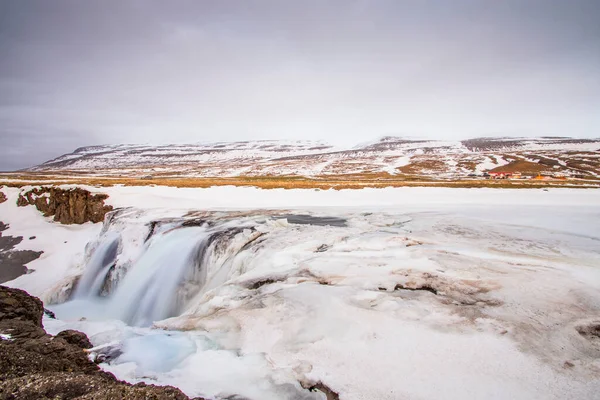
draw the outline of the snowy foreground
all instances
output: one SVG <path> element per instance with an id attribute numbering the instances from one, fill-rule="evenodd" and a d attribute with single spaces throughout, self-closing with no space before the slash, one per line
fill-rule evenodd
<path id="1" fill-rule="evenodd" d="M 591 327 L 600 323 L 600 190 L 520 190 L 421 188 L 373 189 L 346 191 L 266 190 L 228 187 L 193 189 L 154 187 L 86 188 L 111 195 L 108 202 L 117 208 L 103 225 L 63 226 L 49 222 L 32 207 L 16 208 L 18 189 L 2 188 L 10 200 L 0 205 L 0 221 L 10 224 L 7 234 L 37 238 L 23 241 L 17 248 L 46 251 L 41 258 L 27 265 L 35 271 L 7 283 L 41 297 L 60 319 L 43 321 L 50 334 L 70 327 L 88 333 L 98 353 L 114 357 L 102 366 L 124 380 L 175 385 L 191 396 L 269 400 L 325 398 L 302 389 L 321 381 L 345 399 L 600 399 L 600 339 Z"/>

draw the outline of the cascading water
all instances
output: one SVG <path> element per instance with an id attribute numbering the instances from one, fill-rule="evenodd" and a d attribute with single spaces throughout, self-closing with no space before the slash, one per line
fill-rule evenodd
<path id="1" fill-rule="evenodd" d="M 242 221 L 210 223 L 199 222 L 192 224 L 186 220 L 167 220 L 151 224 L 151 234 L 143 236 L 147 238 L 140 250 L 135 238 L 117 229 L 104 231 L 89 259 L 70 300 L 54 308 L 63 318 L 118 319 L 132 326 L 149 326 L 154 322 L 178 315 L 195 299 L 203 293 L 226 281 L 236 256 L 264 233 L 254 230 L 251 223 Z"/>
<path id="2" fill-rule="evenodd" d="M 177 308 L 178 288 L 189 269 L 202 261 L 197 259 L 199 251 L 210 235 L 204 227 L 191 227 L 172 230 L 153 237 L 146 251 L 127 273 L 108 303 L 108 313 L 130 324 L 140 326 L 149 325 L 154 321 L 163 319 L 173 316 Z"/>
<path id="3" fill-rule="evenodd" d="M 84 273 L 78 283 L 73 298 L 80 299 L 99 295 L 109 271 L 116 261 L 120 237 L 117 233 L 107 233 L 94 251 L 89 261 L 86 266 Z"/>
<path id="4" fill-rule="evenodd" d="M 119 268 L 118 254 L 121 236 L 113 232 L 104 235 L 92 253 L 70 301 L 55 307 L 56 311 L 65 318 L 119 319 L 132 326 L 148 326 L 153 322 L 174 316 L 181 311 L 187 300 L 200 290 L 206 279 L 206 271 L 202 263 L 212 239 L 218 232 L 208 230 L 204 227 L 178 227 L 155 234 L 147 243 L 141 256 L 128 268 L 112 293 L 101 293 L 108 279 L 109 273 L 113 267 Z"/>

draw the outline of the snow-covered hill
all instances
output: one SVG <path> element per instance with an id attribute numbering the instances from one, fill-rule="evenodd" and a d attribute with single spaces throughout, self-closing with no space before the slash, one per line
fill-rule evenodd
<path id="1" fill-rule="evenodd" d="M 504 170 L 532 175 L 545 174 L 585 177 L 600 177 L 600 139 L 576 139 L 565 137 L 516 138 L 480 138 L 458 141 L 415 140 L 387 136 L 376 141 L 349 148 L 340 148 L 318 141 L 252 141 L 181 145 L 114 145 L 83 147 L 30 169 L 31 171 L 88 173 L 98 175 L 154 176 L 159 177 L 180 176 L 203 177 L 262 176 L 323 176 L 357 174 L 418 175 L 439 178 L 455 178 L 492 171 Z"/>

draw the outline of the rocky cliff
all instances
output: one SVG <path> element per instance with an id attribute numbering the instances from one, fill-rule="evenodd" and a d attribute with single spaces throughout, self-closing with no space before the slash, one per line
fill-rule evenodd
<path id="1" fill-rule="evenodd" d="M 0 286 L 0 399 L 85 399 L 92 400 L 125 399 L 188 400 L 187 396 L 178 389 L 168 386 L 163 387 L 143 384 L 132 385 L 118 380 L 111 374 L 103 371 L 89 359 L 84 349 L 92 346 L 85 334 L 72 330 L 64 331 L 53 337 L 47 334 L 43 328 L 42 321 L 44 310 L 42 302 L 23 291 Z"/>
<path id="2" fill-rule="evenodd" d="M 95 223 L 103 221 L 105 214 L 113 209 L 112 206 L 105 205 L 104 201 L 109 197 L 105 194 L 92 194 L 88 191 L 80 188 L 68 189 L 63 189 L 55 187 L 40 187 L 20 194 L 17 201 L 17 206 L 22 206 L 33 205 L 47 217 L 54 216 L 54 221 L 64 224 L 82 224 L 89 221 Z"/>

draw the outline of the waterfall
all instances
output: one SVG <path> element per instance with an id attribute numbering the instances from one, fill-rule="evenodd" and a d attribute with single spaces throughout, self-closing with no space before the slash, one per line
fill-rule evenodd
<path id="1" fill-rule="evenodd" d="M 85 268 L 84 273 L 78 283 L 73 297 L 77 299 L 92 297 L 99 295 L 105 282 L 106 276 L 112 266 L 115 265 L 120 236 L 115 233 L 107 233 L 100 242 L 92 254 Z"/>
<path id="2" fill-rule="evenodd" d="M 71 318 L 92 318 L 119 319 L 130 325 L 147 326 L 154 322 L 178 315 L 196 298 L 205 291 L 225 282 L 231 269 L 234 257 L 263 233 L 254 230 L 242 221 L 218 224 L 212 223 L 190 224 L 185 221 L 165 221 L 158 230 L 155 223 L 151 224 L 152 235 L 148 235 L 142 249 L 132 252 L 128 246 L 139 246 L 126 234 L 108 230 L 99 238 L 70 301 L 58 307 L 64 316 Z M 104 292 L 109 274 L 114 284 Z"/>
<path id="3" fill-rule="evenodd" d="M 148 325 L 157 320 L 161 320 L 175 315 L 177 308 L 179 287 L 192 268 L 199 266 L 210 234 L 205 227 L 188 227 L 176 229 L 153 236 L 150 240 L 148 247 L 144 253 L 127 272 L 108 304 L 108 313 L 132 325 L 141 326 Z"/>

